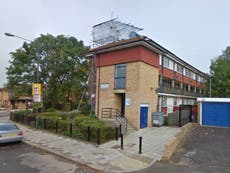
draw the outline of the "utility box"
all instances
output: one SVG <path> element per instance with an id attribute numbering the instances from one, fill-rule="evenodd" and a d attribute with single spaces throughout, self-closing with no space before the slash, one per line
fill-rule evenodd
<path id="1" fill-rule="evenodd" d="M 164 116 L 163 112 L 152 112 L 152 122 L 153 126 L 162 126 L 164 123 Z"/>

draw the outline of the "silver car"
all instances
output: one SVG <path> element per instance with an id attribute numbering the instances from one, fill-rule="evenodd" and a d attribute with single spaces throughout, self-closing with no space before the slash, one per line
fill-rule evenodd
<path id="1" fill-rule="evenodd" d="M 23 131 L 17 127 L 15 123 L 0 123 L 0 145 L 1 143 L 5 143 L 12 142 L 21 141 L 23 137 Z"/>

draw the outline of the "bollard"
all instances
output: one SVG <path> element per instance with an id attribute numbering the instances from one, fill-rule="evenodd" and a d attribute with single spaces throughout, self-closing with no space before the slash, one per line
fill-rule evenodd
<path id="1" fill-rule="evenodd" d="M 23 124 L 24 120 L 24 116 L 22 114 L 21 119 L 21 124 Z"/>
<path id="2" fill-rule="evenodd" d="M 118 127 L 116 127 L 116 133 L 115 136 L 116 134 L 115 138 L 117 142 L 118 139 Z"/>
<path id="3" fill-rule="evenodd" d="M 139 154 L 142 154 L 142 137 L 139 137 Z"/>
<path id="4" fill-rule="evenodd" d="M 70 137 L 72 137 L 72 123 L 70 123 L 69 131 L 70 133 Z"/>
<path id="5" fill-rule="evenodd" d="M 90 126 L 88 126 L 87 131 L 88 137 L 87 141 L 88 140 L 89 143 L 90 141 Z"/>
<path id="6" fill-rule="evenodd" d="M 121 149 L 123 149 L 123 134 L 121 134 L 120 138 L 121 136 Z"/>
<path id="7" fill-rule="evenodd" d="M 46 129 L 46 119 L 43 119 L 44 129 Z"/>
<path id="8" fill-rule="evenodd" d="M 101 143 L 100 138 L 100 128 L 98 128 L 98 136 L 97 134 L 98 137 L 97 144 L 100 145 L 100 141 Z"/>
<path id="9" fill-rule="evenodd" d="M 56 128 L 55 126 L 56 130 L 56 134 L 58 131 L 58 119 L 56 122 Z"/>
<path id="10" fill-rule="evenodd" d="M 29 126 L 30 125 L 29 116 L 27 116 L 27 125 Z"/>
<path id="11" fill-rule="evenodd" d="M 182 114 L 181 116 L 182 112 L 182 106 L 180 104 L 179 109 L 179 121 L 178 126 L 181 127 L 181 118 Z"/>

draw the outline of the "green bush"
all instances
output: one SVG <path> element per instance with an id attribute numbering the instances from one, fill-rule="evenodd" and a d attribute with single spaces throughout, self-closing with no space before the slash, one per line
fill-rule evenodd
<path id="1" fill-rule="evenodd" d="M 47 111 L 48 112 L 56 112 L 56 109 L 52 108 L 48 108 Z"/>
<path id="2" fill-rule="evenodd" d="M 45 113 L 41 113 L 40 116 L 44 117 L 48 117 L 46 118 L 51 117 L 56 117 L 56 119 L 63 120 L 67 120 L 67 115 L 63 113 L 57 112 L 43 112 Z"/>
<path id="3" fill-rule="evenodd" d="M 84 105 L 80 107 L 80 113 L 82 114 L 89 115 L 91 111 L 91 105 L 89 104 L 84 104 Z"/>
<path id="4" fill-rule="evenodd" d="M 85 128 L 89 126 L 91 127 L 100 128 L 105 127 L 105 123 L 104 122 L 99 120 L 98 118 L 89 116 L 80 115 L 76 117 L 75 124 L 78 126 L 85 127 Z"/>
<path id="5" fill-rule="evenodd" d="M 32 113 L 31 110 L 19 110 L 17 111 L 12 111 L 11 114 L 12 115 L 18 116 L 16 115 L 21 116 L 26 116 Z"/>

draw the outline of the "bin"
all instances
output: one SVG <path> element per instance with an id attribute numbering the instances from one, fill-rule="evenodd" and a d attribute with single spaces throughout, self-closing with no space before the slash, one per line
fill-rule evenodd
<path id="1" fill-rule="evenodd" d="M 163 112 L 152 112 L 152 122 L 153 126 L 162 126 L 164 123 L 164 116 Z"/>

